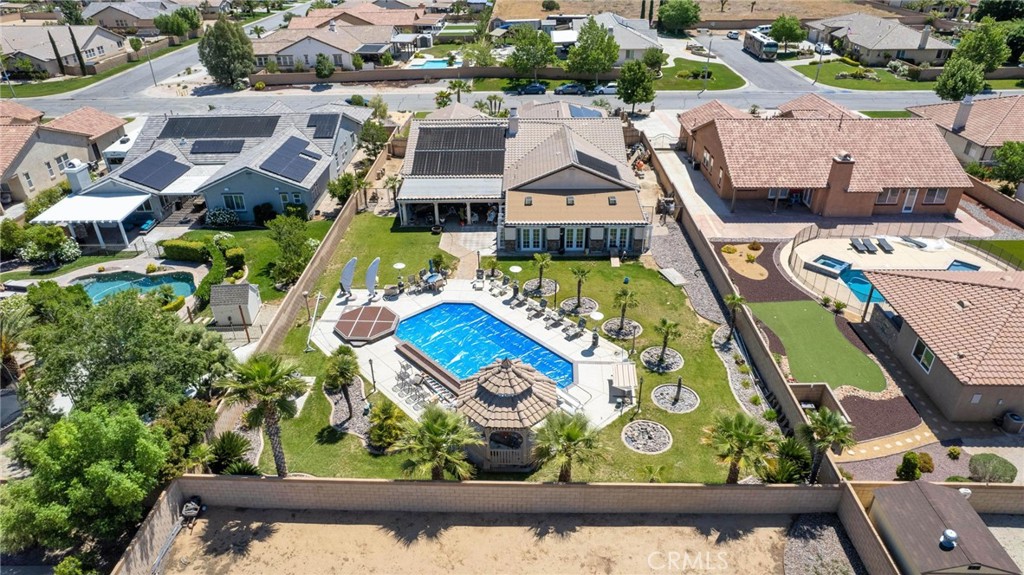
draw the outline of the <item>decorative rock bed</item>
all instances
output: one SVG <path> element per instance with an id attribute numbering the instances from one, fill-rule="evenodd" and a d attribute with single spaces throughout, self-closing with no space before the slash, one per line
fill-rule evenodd
<path id="1" fill-rule="evenodd" d="M 251 464 L 258 466 L 260 457 L 263 449 L 263 436 L 261 428 L 250 428 L 245 425 L 243 421 L 240 421 L 234 430 L 234 432 L 246 438 L 250 443 L 250 448 L 244 456 L 244 459 Z"/>
<path id="2" fill-rule="evenodd" d="M 613 318 L 605 321 L 602 325 L 602 330 L 605 334 L 614 339 L 629 339 L 640 335 L 643 331 L 642 326 L 634 320 L 627 318 L 624 323 L 620 324 L 620 318 Z M 622 325 L 622 329 L 620 331 L 620 325 Z"/>
<path id="3" fill-rule="evenodd" d="M 660 373 L 665 373 L 680 370 L 683 366 L 684 360 L 681 354 L 677 351 L 671 348 L 665 350 L 664 360 L 660 364 L 658 360 L 661 353 L 661 346 L 645 348 L 641 354 L 641 359 L 645 366 L 652 371 Z"/>
<path id="4" fill-rule="evenodd" d="M 582 297 L 581 300 L 582 303 L 578 310 L 576 307 L 576 297 L 571 297 L 561 302 L 560 307 L 564 312 L 582 316 L 590 314 L 598 309 L 598 304 L 596 300 L 588 297 Z"/>
<path id="5" fill-rule="evenodd" d="M 656 387 L 652 392 L 652 401 L 660 408 L 671 413 L 678 414 L 687 413 L 693 411 L 698 407 L 700 400 L 696 392 L 686 386 L 682 386 L 679 392 L 679 400 L 675 402 L 677 391 L 677 385 L 673 384 L 666 384 Z"/>
<path id="6" fill-rule="evenodd" d="M 531 296 L 551 296 L 558 292 L 559 287 L 558 283 L 554 280 L 546 278 L 543 281 L 543 286 L 538 291 L 538 280 L 535 278 L 526 281 L 522 286 L 523 292 Z"/>
<path id="7" fill-rule="evenodd" d="M 838 517 L 834 514 L 812 513 L 799 515 L 788 531 L 784 554 L 784 567 L 786 573 L 848 573 L 852 575 L 860 575 L 868 573 Z"/>
<path id="8" fill-rule="evenodd" d="M 333 407 L 329 422 L 332 427 L 339 431 L 355 435 L 365 440 L 368 435 L 370 424 L 367 416 L 363 415 L 364 396 L 362 379 L 356 377 L 348 389 L 354 413 L 350 414 L 342 392 L 331 393 L 324 390 L 324 394 Z"/>
<path id="9" fill-rule="evenodd" d="M 623 429 L 621 436 L 622 440 L 627 447 L 639 453 L 653 455 L 663 453 L 671 447 L 673 440 L 671 433 L 664 425 L 650 420 L 636 420 L 626 425 Z"/>

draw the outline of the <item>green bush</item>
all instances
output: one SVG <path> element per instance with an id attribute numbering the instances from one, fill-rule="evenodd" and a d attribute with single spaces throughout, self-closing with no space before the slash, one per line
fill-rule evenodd
<path id="1" fill-rule="evenodd" d="M 34 198 L 27 201 L 24 221 L 30 223 L 40 214 L 54 205 L 70 193 L 70 185 L 66 180 L 55 186 L 44 190 L 38 193 Z"/>
<path id="2" fill-rule="evenodd" d="M 972 456 L 969 461 L 970 478 L 975 481 L 990 483 L 1012 483 L 1016 477 L 1017 471 L 1016 467 L 1009 461 L 993 453 L 983 453 Z"/>
<path id="3" fill-rule="evenodd" d="M 202 242 L 182 240 L 168 240 L 162 243 L 165 257 L 170 260 L 200 262 L 203 263 L 208 261 L 210 257 L 210 252 L 219 250 L 208 250 L 207 245 Z"/>
<path id="4" fill-rule="evenodd" d="M 225 256 L 228 267 L 232 269 L 240 269 L 244 267 L 245 263 L 245 252 L 244 248 L 238 247 L 228 249 L 225 253 Z"/>
<path id="5" fill-rule="evenodd" d="M 919 452 L 917 453 L 919 460 L 919 468 L 922 473 L 930 473 L 934 471 L 934 463 L 932 458 L 930 454 L 926 452 Z"/>
<path id="6" fill-rule="evenodd" d="M 167 304 L 162 307 L 162 311 L 175 312 L 181 309 L 185 304 L 185 296 L 178 296 L 173 300 Z"/>
<path id="7" fill-rule="evenodd" d="M 839 58 L 839 60 L 849 65 L 858 67 L 861 65 L 859 61 L 848 57 L 843 57 Z"/>
<path id="8" fill-rule="evenodd" d="M 18 223 L 10 219 L 4 219 L 0 224 L 0 257 L 6 260 L 15 258 L 18 250 L 24 246 L 26 239 L 25 231 Z"/>
<path id="9" fill-rule="evenodd" d="M 146 274 L 151 274 L 156 272 L 160 269 L 158 265 L 154 263 L 149 263 L 148 265 L 147 263 L 146 271 L 145 269 Z"/>
<path id="10" fill-rule="evenodd" d="M 968 174 L 982 180 L 987 180 L 992 178 L 992 169 L 977 162 L 970 162 L 964 169 Z"/>
<path id="11" fill-rule="evenodd" d="M 944 482 L 972 482 L 969 478 L 961 476 L 955 475 L 946 478 Z"/>
<path id="12" fill-rule="evenodd" d="M 777 412 L 773 409 L 770 408 L 765 410 L 762 414 L 763 418 L 769 422 L 773 422 L 777 420 L 778 416 Z"/>
<path id="13" fill-rule="evenodd" d="M 354 106 L 365 106 L 365 100 L 362 95 L 355 94 L 349 99 L 349 103 Z"/>
<path id="14" fill-rule="evenodd" d="M 729 254 L 734 254 L 738 251 L 736 247 L 732 245 L 726 245 L 721 248 L 722 253 Z"/>
<path id="15" fill-rule="evenodd" d="M 713 72 L 710 68 L 706 72 L 702 69 L 697 69 L 689 71 L 688 75 L 690 79 L 701 80 L 705 78 L 709 79 L 713 79 Z"/>
<path id="16" fill-rule="evenodd" d="M 899 480 L 906 481 L 912 481 L 920 479 L 921 475 L 921 471 L 919 468 L 919 459 L 917 453 L 907 451 L 904 455 L 901 463 L 896 470 L 896 475 Z"/>
<path id="17" fill-rule="evenodd" d="M 305 203 L 300 203 L 296 204 L 286 204 L 283 215 L 297 217 L 303 220 L 308 220 L 308 216 L 309 210 Z"/>
<path id="18" fill-rule="evenodd" d="M 241 269 L 239 269 L 232 274 L 231 277 L 232 278 L 237 281 L 242 279 L 245 275 L 245 271 Z"/>
<path id="19" fill-rule="evenodd" d="M 208 464 L 213 473 L 223 473 L 226 468 L 239 461 L 244 461 L 245 456 L 251 448 L 251 442 L 245 437 L 233 431 L 226 431 L 217 436 L 211 443 L 211 451 L 214 459 Z"/>
<path id="20" fill-rule="evenodd" d="M 194 294 L 197 300 L 199 309 L 204 309 L 209 303 L 211 290 L 213 285 L 218 285 L 224 282 L 227 269 L 227 264 L 224 255 L 211 243 L 208 250 L 212 257 L 212 263 L 210 271 L 201 281 Z"/>
<path id="21" fill-rule="evenodd" d="M 957 446 L 950 446 L 947 451 L 947 456 L 952 460 L 957 460 L 961 457 L 962 452 L 961 448 Z"/>
<path id="22" fill-rule="evenodd" d="M 266 84 L 262 81 L 258 81 L 254 86 L 254 90 L 258 91 L 262 91 L 266 88 Z"/>
<path id="23" fill-rule="evenodd" d="M 755 405 L 756 406 L 760 406 L 762 402 L 761 397 L 758 395 L 753 395 L 750 400 L 751 404 Z"/>
<path id="24" fill-rule="evenodd" d="M 257 204 L 253 209 L 255 223 L 258 225 L 262 225 L 266 222 L 275 218 L 277 214 L 270 202 Z"/>

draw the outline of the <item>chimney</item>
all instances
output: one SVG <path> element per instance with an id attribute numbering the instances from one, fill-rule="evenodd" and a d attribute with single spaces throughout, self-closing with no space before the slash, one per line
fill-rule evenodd
<path id="1" fill-rule="evenodd" d="M 939 544 L 942 549 L 948 551 L 953 549 L 957 546 L 958 537 L 957 533 L 951 529 L 947 529 L 943 531 Z"/>
<path id="2" fill-rule="evenodd" d="M 518 123 L 519 119 L 518 115 L 518 111 L 516 107 L 510 108 L 510 112 L 508 120 L 507 137 L 515 137 L 518 131 Z"/>
<path id="3" fill-rule="evenodd" d="M 830 194 L 841 194 L 847 192 L 852 177 L 855 161 L 850 153 L 845 151 L 841 151 L 833 158 L 826 186 Z M 828 208 L 829 204 L 838 205 L 838 202 L 826 201 L 824 211 L 821 215 L 827 216 L 831 215 Z"/>
<path id="4" fill-rule="evenodd" d="M 931 30 L 931 25 L 925 25 L 921 32 L 918 48 L 920 50 L 926 49 L 928 41 L 930 36 Z"/>
<path id="5" fill-rule="evenodd" d="M 70 159 L 67 164 L 65 172 L 69 182 L 72 194 L 80 192 L 91 184 L 91 178 L 88 169 L 88 164 L 76 159 Z"/>
<path id="6" fill-rule="evenodd" d="M 334 20 L 330 20 L 329 23 L 328 28 L 330 32 L 335 32 L 336 30 L 336 25 Z"/>
<path id="7" fill-rule="evenodd" d="M 952 132 L 958 133 L 964 130 L 970 114 L 973 103 L 973 95 L 967 95 L 960 103 L 955 116 L 952 126 Z"/>

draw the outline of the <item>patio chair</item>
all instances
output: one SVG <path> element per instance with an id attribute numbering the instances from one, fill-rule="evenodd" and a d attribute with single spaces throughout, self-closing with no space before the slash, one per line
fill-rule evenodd
<path id="1" fill-rule="evenodd" d="M 558 326 L 562 323 L 562 317 L 560 317 L 558 313 L 552 310 L 549 310 L 545 318 L 545 325 L 546 329 L 552 329 Z"/>
<path id="2" fill-rule="evenodd" d="M 856 237 L 850 239 L 850 243 L 854 250 L 858 253 L 866 253 L 867 249 L 861 239 Z"/>
<path id="3" fill-rule="evenodd" d="M 878 250 L 870 238 L 862 238 L 862 242 L 865 249 L 870 254 L 877 254 Z"/>
<path id="4" fill-rule="evenodd" d="M 886 254 L 890 254 L 894 252 L 894 248 L 888 241 L 885 237 L 880 237 L 876 239 L 876 240 L 880 249 Z"/>
<path id="5" fill-rule="evenodd" d="M 536 313 L 537 313 L 538 317 L 545 315 L 548 308 L 548 300 L 545 298 L 541 298 L 539 304 L 539 308 Z"/>
<path id="6" fill-rule="evenodd" d="M 426 277 L 427 274 L 428 276 L 428 272 L 426 269 L 423 269 L 419 270 L 418 275 L 421 280 Z"/>
<path id="7" fill-rule="evenodd" d="M 526 297 L 526 305 L 528 314 L 531 314 L 535 312 L 540 309 L 539 303 L 535 300 Z"/>
<path id="8" fill-rule="evenodd" d="M 585 318 L 580 318 L 575 326 L 570 326 L 568 330 L 566 335 L 567 339 L 573 339 L 583 334 L 586 330 L 586 326 L 587 322 Z"/>
<path id="9" fill-rule="evenodd" d="M 927 244 L 921 241 L 916 239 L 909 236 L 901 236 L 900 239 L 918 248 L 923 248 L 927 247 Z"/>

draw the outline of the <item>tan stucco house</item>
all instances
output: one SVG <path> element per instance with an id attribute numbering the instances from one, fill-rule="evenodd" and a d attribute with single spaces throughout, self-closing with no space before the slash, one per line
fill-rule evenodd
<path id="1" fill-rule="evenodd" d="M 933 66 L 940 66 L 949 58 L 955 46 L 931 36 L 931 26 L 926 26 L 921 30 L 916 30 L 900 23 L 899 21 L 861 13 L 854 13 L 806 23 L 808 39 L 812 43 L 825 42 L 831 46 L 837 40 L 842 43 L 844 50 L 853 58 L 868 66 L 884 66 L 889 60 L 896 59 L 916 64 L 928 63 Z"/>
<path id="2" fill-rule="evenodd" d="M 907 108 L 912 115 L 930 120 L 936 124 L 955 155 L 963 163 L 992 163 L 994 151 L 1004 143 L 1024 141 L 1024 95 L 987 98 L 967 98 L 961 102 L 951 102 Z"/>
<path id="3" fill-rule="evenodd" d="M 170 14 L 181 6 L 168 0 L 143 0 L 141 1 L 106 2 L 91 2 L 83 12 L 83 16 L 105 28 L 118 32 L 143 36 L 152 36 L 160 33 L 154 24 L 154 19 L 160 15 Z"/>
<path id="4" fill-rule="evenodd" d="M 57 58 L 63 63 L 67 75 L 82 75 L 71 37 L 73 33 L 86 63 L 98 62 L 125 53 L 125 37 L 95 25 L 82 25 L 80 26 L 4 26 L 3 32 L 0 36 L 0 45 L 5 61 L 26 58 L 31 62 L 36 70 L 48 72 L 51 76 L 61 75 L 61 70 Z M 52 36 L 57 48 L 57 56 L 49 40 L 48 34 Z"/>

